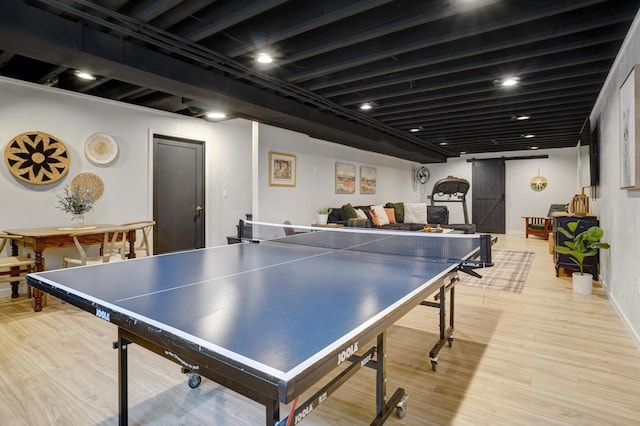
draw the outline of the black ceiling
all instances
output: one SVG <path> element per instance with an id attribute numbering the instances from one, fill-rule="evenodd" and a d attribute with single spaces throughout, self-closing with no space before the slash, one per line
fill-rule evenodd
<path id="1" fill-rule="evenodd" d="M 243 117 L 302 132 L 318 138 L 424 163 L 444 161 L 463 152 L 474 153 L 575 146 L 580 132 L 640 4 L 634 0 L 393 0 L 100 0 L 3 0 L 0 4 L 0 75 L 201 118 L 212 109 L 225 109 L 231 117 Z M 260 65 L 255 60 L 259 52 L 269 52 L 276 58 L 272 65 Z M 79 68 L 97 74 L 96 81 L 82 81 L 73 74 Z M 519 77 L 519 85 L 507 88 L 496 83 L 507 76 Z M 359 105 L 369 101 L 374 108 L 361 112 Z M 530 114 L 530 120 L 517 121 L 515 115 Z"/>

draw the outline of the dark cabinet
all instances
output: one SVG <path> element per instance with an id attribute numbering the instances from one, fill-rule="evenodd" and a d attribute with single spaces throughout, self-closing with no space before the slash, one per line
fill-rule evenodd
<path id="1" fill-rule="evenodd" d="M 566 223 L 577 221 L 578 223 L 576 234 L 585 231 L 590 227 L 600 225 L 596 216 L 556 216 L 553 222 L 553 231 L 556 246 L 564 245 L 567 238 L 557 230 L 559 226 L 566 229 Z M 568 255 L 560 254 L 554 251 L 554 256 L 556 275 L 558 277 L 560 268 L 570 269 L 574 271 L 579 271 L 578 265 L 572 261 Z M 598 269 L 599 255 L 589 257 L 585 257 L 583 265 L 584 272 L 592 274 L 594 279 L 598 280 Z"/>

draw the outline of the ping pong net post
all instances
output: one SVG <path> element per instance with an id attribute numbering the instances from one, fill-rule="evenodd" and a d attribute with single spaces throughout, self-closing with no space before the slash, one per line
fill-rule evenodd
<path id="1" fill-rule="evenodd" d="M 471 259 L 463 261 L 458 267 L 460 271 L 481 279 L 483 277 L 474 271 L 476 269 L 495 266 L 492 262 L 491 246 L 497 239 L 488 234 L 482 234 L 480 237 L 480 242 L 478 260 L 471 260 Z"/>

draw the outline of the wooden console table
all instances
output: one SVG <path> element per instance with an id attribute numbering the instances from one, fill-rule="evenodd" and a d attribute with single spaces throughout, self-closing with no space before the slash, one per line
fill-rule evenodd
<path id="1" fill-rule="evenodd" d="M 103 236 L 101 233 L 101 229 L 113 227 L 118 225 L 104 224 L 90 226 L 77 228 L 67 227 L 48 227 L 4 230 L 5 234 L 21 236 L 21 239 L 12 241 L 12 255 L 17 257 L 20 247 L 34 251 L 35 263 L 35 272 L 37 272 L 45 270 L 45 262 L 43 256 L 43 252 L 48 249 L 52 249 L 70 247 L 75 247 L 73 239 L 70 235 L 75 232 L 92 229 L 96 230 L 96 235 L 89 235 L 78 238 L 83 245 L 95 245 L 103 243 Z M 135 229 L 130 229 L 127 236 L 129 247 L 129 251 L 128 258 L 136 258 L 135 245 L 136 233 Z M 39 290 L 35 290 L 34 294 L 35 300 L 34 311 L 38 312 L 42 310 L 42 294 Z"/>

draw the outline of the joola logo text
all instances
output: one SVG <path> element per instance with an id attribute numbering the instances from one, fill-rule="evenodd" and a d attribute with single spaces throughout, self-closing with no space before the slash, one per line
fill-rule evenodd
<path id="1" fill-rule="evenodd" d="M 100 309 L 96 309 L 95 315 L 99 318 L 104 319 L 102 320 L 110 321 L 110 315 L 109 313 L 105 311 Z"/>
<path id="2" fill-rule="evenodd" d="M 338 365 L 339 365 L 345 361 L 350 357 L 355 354 L 358 350 L 358 342 L 356 342 L 350 346 L 339 354 L 338 357 Z"/>
<path id="3" fill-rule="evenodd" d="M 313 404 L 309 404 L 308 406 L 304 408 L 301 412 L 296 415 L 295 418 L 294 424 L 298 424 L 305 417 L 313 411 Z"/>

